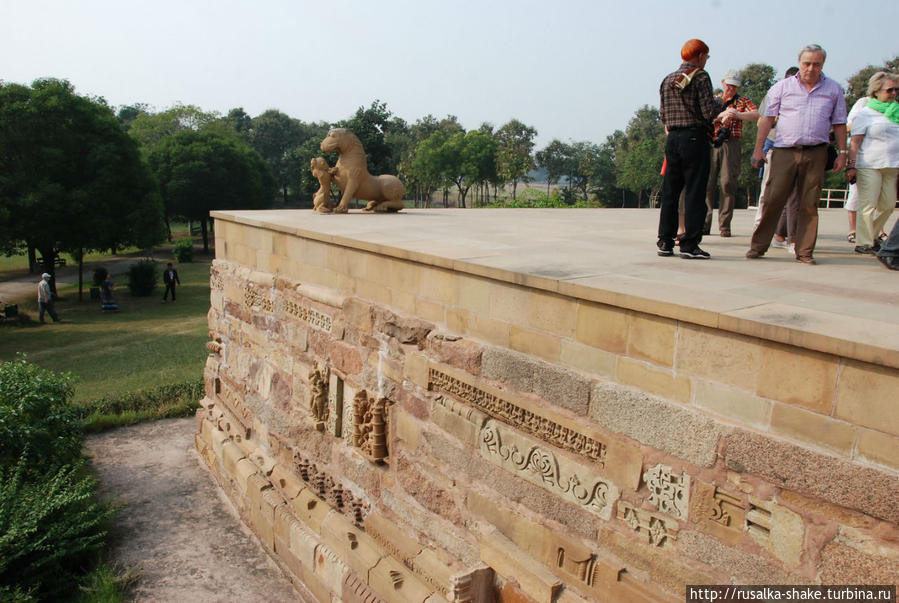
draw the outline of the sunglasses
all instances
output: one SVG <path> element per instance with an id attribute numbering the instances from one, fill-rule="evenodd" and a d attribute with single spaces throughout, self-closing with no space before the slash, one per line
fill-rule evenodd
<path id="1" fill-rule="evenodd" d="M 887 88 L 881 90 L 888 93 L 895 93 L 899 92 L 899 87 L 893 87 L 891 88 Z"/>

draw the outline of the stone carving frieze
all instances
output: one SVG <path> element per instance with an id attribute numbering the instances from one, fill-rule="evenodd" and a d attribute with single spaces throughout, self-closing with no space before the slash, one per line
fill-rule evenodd
<path id="1" fill-rule="evenodd" d="M 436 369 L 432 367 L 429 371 L 429 390 L 439 391 L 455 397 L 469 404 L 491 416 L 535 436 L 548 443 L 558 447 L 584 456 L 595 462 L 601 467 L 605 467 L 607 448 L 605 444 L 545 417 L 541 416 L 510 401 L 506 400 Z"/>
<path id="2" fill-rule="evenodd" d="M 688 517 L 688 500 L 690 479 L 688 474 L 677 475 L 673 474 L 670 466 L 658 464 L 644 472 L 643 479 L 649 490 L 649 502 L 662 512 L 684 520 Z"/>
<path id="3" fill-rule="evenodd" d="M 244 304 L 247 308 L 256 309 L 271 313 L 274 309 L 274 305 L 272 301 L 269 297 L 263 295 L 249 284 L 247 284 L 244 289 Z"/>
<path id="4" fill-rule="evenodd" d="M 479 436 L 481 454 L 488 460 L 521 477 L 605 519 L 611 519 L 613 502 L 617 499 L 619 492 L 614 485 L 592 472 L 589 468 L 560 457 L 540 443 L 509 429 L 502 428 L 498 422 L 490 420 L 484 425 Z"/>
<path id="5" fill-rule="evenodd" d="M 389 454 L 387 437 L 388 431 L 388 411 L 391 403 L 388 399 L 383 397 L 377 398 L 370 396 L 366 390 L 361 390 L 356 393 L 353 403 L 353 445 L 360 450 L 364 456 L 372 462 L 387 463 Z"/>
<path id="6" fill-rule="evenodd" d="M 312 327 L 326 333 L 330 333 L 332 329 L 332 318 L 328 315 L 290 300 L 285 300 L 284 305 L 284 309 L 285 313 L 299 320 L 308 324 Z"/>
<path id="7" fill-rule="evenodd" d="M 293 454 L 294 464 L 298 475 L 310 488 L 314 493 L 324 500 L 333 508 L 350 518 L 356 526 L 362 528 L 364 520 L 370 509 L 370 505 L 354 495 L 349 489 L 342 486 L 327 473 L 318 468 L 317 464 L 298 450 L 294 450 Z"/>
<path id="8" fill-rule="evenodd" d="M 624 501 L 619 501 L 617 507 L 617 517 L 635 532 L 639 533 L 644 536 L 649 544 L 658 547 L 664 547 L 676 540 L 678 531 L 677 524 L 675 520 L 662 517 L 634 506 Z"/>

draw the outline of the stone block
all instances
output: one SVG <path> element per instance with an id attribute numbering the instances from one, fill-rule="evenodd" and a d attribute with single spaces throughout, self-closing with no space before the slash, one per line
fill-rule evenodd
<path id="1" fill-rule="evenodd" d="M 899 475 L 811 450 L 763 435 L 738 430 L 728 436 L 725 454 L 726 465 L 732 470 L 762 477 L 782 488 L 818 497 L 832 503 L 860 511 L 885 520 L 895 522 L 899 521 L 899 498 L 895 494 L 899 489 Z"/>
<path id="2" fill-rule="evenodd" d="M 229 437 L 226 432 L 212 425 L 210 432 L 210 444 L 218 457 L 224 461 L 225 455 L 225 443 L 229 441 Z M 232 458 L 233 464 L 245 455 L 238 449 L 232 452 Z M 240 457 L 234 459 L 233 455 L 235 452 L 240 454 Z M 207 423 L 212 423 L 208 421 L 204 421 Z"/>
<path id="3" fill-rule="evenodd" d="M 627 355 L 635 359 L 647 361 L 653 364 L 665 367 L 673 367 L 675 343 L 677 328 L 677 321 L 647 314 L 633 313 L 630 317 L 628 336 Z"/>
<path id="4" fill-rule="evenodd" d="M 733 386 L 751 392 L 756 391 L 758 368 L 762 363 L 763 349 L 757 339 L 718 330 L 682 323 L 678 332 L 676 354 L 676 369 L 678 373 L 701 378 Z"/>
<path id="5" fill-rule="evenodd" d="M 805 543 L 805 527 L 802 519 L 798 514 L 779 504 L 774 504 L 771 510 L 771 526 L 768 549 L 775 557 L 779 559 L 789 568 L 796 568 L 800 565 Z"/>
<path id="6" fill-rule="evenodd" d="M 392 415 L 394 426 L 394 433 L 396 437 L 405 442 L 407 449 L 414 452 L 418 447 L 421 434 L 421 424 L 420 420 L 406 412 L 401 408 L 395 408 Z"/>
<path id="7" fill-rule="evenodd" d="M 728 492 L 712 484 L 694 480 L 692 486 L 692 490 L 690 502 L 690 519 L 698 525 L 699 529 L 731 545 L 736 545 L 742 538 L 746 513 L 740 493 Z"/>
<path id="8" fill-rule="evenodd" d="M 321 537 L 324 544 L 335 553 L 354 571 L 362 576 L 367 576 L 370 569 L 375 566 L 384 553 L 373 539 L 351 523 L 346 517 L 334 511 L 326 517 L 321 526 Z"/>
<path id="9" fill-rule="evenodd" d="M 512 349 L 523 353 L 541 358 L 550 362 L 558 362 L 560 357 L 561 349 L 561 340 L 559 337 L 528 329 L 522 328 L 512 325 L 510 328 L 509 345 Z"/>
<path id="10" fill-rule="evenodd" d="M 764 348 L 758 376 L 757 393 L 763 397 L 778 400 L 827 415 L 831 414 L 836 386 L 839 361 L 836 356 L 775 343 L 767 343 Z"/>
<path id="11" fill-rule="evenodd" d="M 695 405 L 728 419 L 764 429 L 768 428 L 771 416 L 772 402 L 749 393 L 745 391 L 705 380 L 695 379 L 693 383 L 693 401 Z"/>
<path id="12" fill-rule="evenodd" d="M 236 464 L 235 471 L 232 475 L 235 479 L 242 493 L 246 495 L 248 491 L 248 479 L 253 475 L 257 474 L 257 469 L 256 465 L 246 458 L 241 458 Z"/>
<path id="13" fill-rule="evenodd" d="M 899 573 L 899 552 L 895 547 L 877 552 L 870 549 L 866 550 L 854 547 L 842 542 L 839 539 L 829 543 L 822 549 L 819 566 L 821 582 L 827 584 L 852 584 L 885 585 L 896 584 Z"/>
<path id="14" fill-rule="evenodd" d="M 530 307 L 531 290 L 522 286 L 496 281 L 489 281 L 489 300 L 490 308 L 489 317 L 498 320 L 502 320 L 514 325 L 524 326 L 528 324 L 527 318 Z"/>
<path id="15" fill-rule="evenodd" d="M 329 506 L 309 489 L 303 489 L 298 496 L 289 502 L 292 510 L 299 520 L 311 531 L 316 534 L 320 534 L 321 525 L 331 510 Z"/>
<path id="16" fill-rule="evenodd" d="M 763 584 L 776 585 L 797 584 L 805 582 L 801 577 L 786 572 L 759 556 L 736 547 L 726 545 L 711 537 L 696 531 L 689 530 L 680 532 L 678 543 L 678 554 L 695 559 L 713 568 L 727 577 L 729 581 L 738 584 Z"/>
<path id="17" fill-rule="evenodd" d="M 367 515 L 364 521 L 365 531 L 386 551 L 407 565 L 411 565 L 412 560 L 422 552 L 422 545 L 414 538 L 397 522 L 390 520 L 381 513 L 374 511 Z"/>
<path id="18" fill-rule="evenodd" d="M 846 457 L 850 457 L 856 438 L 857 428 L 849 423 L 832 419 L 828 417 L 796 407 L 784 404 L 775 404 L 773 410 L 771 418 L 771 432 L 795 438 L 807 443 L 828 449 Z"/>
<path id="19" fill-rule="evenodd" d="M 299 521 L 294 518 L 289 524 L 289 542 L 290 548 L 301 564 L 310 570 L 314 569 L 315 561 L 315 550 L 319 542 L 315 535 L 309 530 Z"/>
<path id="20" fill-rule="evenodd" d="M 325 544 L 321 544 L 316 547 L 315 556 L 314 574 L 331 593 L 341 593 L 343 589 L 343 584 L 347 574 L 351 571 L 347 565 L 332 551 Z"/>
<path id="21" fill-rule="evenodd" d="M 436 400 L 431 411 L 431 421 L 436 425 L 456 437 L 463 443 L 472 448 L 478 447 L 478 437 L 481 426 L 487 418 L 483 413 L 466 405 L 446 397 Z"/>
<path id="22" fill-rule="evenodd" d="M 594 387 L 591 402 L 590 416 L 607 429 L 635 439 L 639 442 L 703 467 L 712 467 L 716 461 L 719 438 L 728 431 L 724 426 L 694 411 L 641 392 L 609 382 L 601 382 Z"/>
<path id="23" fill-rule="evenodd" d="M 628 311 L 623 309 L 611 306 L 586 303 L 579 303 L 577 311 L 576 336 L 577 341 L 588 346 L 616 354 L 625 354 L 627 351 L 628 333 L 630 321 Z"/>
<path id="24" fill-rule="evenodd" d="M 355 297 L 351 297 L 346 300 L 343 309 L 343 315 L 346 322 L 362 333 L 371 334 L 373 325 L 373 309 L 370 303 Z"/>
<path id="25" fill-rule="evenodd" d="M 535 560 L 498 532 L 494 531 L 483 535 L 480 539 L 481 545 L 481 560 L 494 569 L 497 574 L 509 580 L 514 580 L 525 595 L 540 603 L 552 603 L 563 586 L 561 580 L 540 563 Z"/>
<path id="26" fill-rule="evenodd" d="M 899 438 L 869 429 L 860 428 L 856 451 L 857 458 L 889 467 L 895 470 L 899 470 Z"/>
<path id="27" fill-rule="evenodd" d="M 526 355 L 491 346 L 484 349 L 481 361 L 481 372 L 484 377 L 504 383 L 524 393 L 533 393 L 551 403 L 562 407 L 581 415 L 586 414 L 589 405 L 590 381 L 585 376 L 570 370 L 535 359 Z"/>
<path id="28" fill-rule="evenodd" d="M 381 597 L 387 601 L 401 603 L 422 603 L 433 593 L 430 588 L 415 577 L 411 571 L 392 557 L 386 556 L 381 558 L 375 567 L 368 573 L 368 582 L 372 589 Z"/>
<path id="29" fill-rule="evenodd" d="M 678 401 L 686 404 L 690 402 L 691 396 L 691 383 L 688 377 L 679 375 L 668 369 L 658 367 L 643 361 L 635 360 L 623 356 L 617 363 L 617 380 L 623 384 L 636 387 L 649 393 Z"/>
<path id="30" fill-rule="evenodd" d="M 355 288 L 354 293 L 358 296 L 368 301 L 380 304 L 387 305 L 391 304 L 392 296 L 390 289 L 379 282 L 359 278 L 355 282 Z"/>
<path id="31" fill-rule="evenodd" d="M 353 572 L 349 572 L 345 578 L 344 585 L 340 598 L 341 603 L 388 603 L 377 595 L 366 582 L 366 579 Z"/>
<path id="32" fill-rule="evenodd" d="M 404 379 L 413 383 L 423 389 L 427 389 L 428 377 L 428 359 L 423 354 L 408 352 L 404 355 L 403 374 Z"/>
<path id="33" fill-rule="evenodd" d="M 616 375 L 617 369 L 618 355 L 606 351 L 569 340 L 563 340 L 561 344 L 560 363 L 601 377 L 612 378 Z"/>
<path id="34" fill-rule="evenodd" d="M 477 314 L 469 314 L 465 316 L 464 329 L 456 329 L 448 320 L 448 327 L 457 332 L 469 334 L 471 337 L 480 339 L 487 342 L 498 346 L 507 347 L 511 347 L 512 328 L 510 323 L 502 320 L 495 320 L 483 315 Z"/>
<path id="35" fill-rule="evenodd" d="M 475 375 L 480 374 L 483 351 L 483 346 L 469 339 L 451 333 L 434 331 L 428 336 L 428 351 L 431 357 L 437 362 L 449 365 L 466 371 Z"/>
<path id="36" fill-rule="evenodd" d="M 526 518 L 498 501 L 494 497 L 481 494 L 475 490 L 470 490 L 466 501 L 469 511 L 477 518 L 490 524 L 519 548 L 536 559 L 542 558 L 544 551 L 544 544 L 548 539 L 551 533 L 549 529 Z"/>
<path id="37" fill-rule="evenodd" d="M 414 314 L 425 320 L 437 323 L 442 323 L 445 321 L 446 307 L 442 304 L 426 300 L 419 298 L 415 298 L 414 305 Z"/>
<path id="38" fill-rule="evenodd" d="M 443 268 L 433 267 L 423 267 L 419 264 L 417 268 L 419 272 L 419 286 L 416 292 L 419 296 L 437 303 L 441 305 L 447 305 L 453 303 L 456 284 L 458 273 Z"/>
<path id="39" fill-rule="evenodd" d="M 430 588 L 434 591 L 436 595 L 444 599 L 453 592 L 455 568 L 443 557 L 431 549 L 424 549 L 412 560 L 410 565 L 417 577 Z M 470 574 L 466 578 L 475 579 Z"/>
<path id="40" fill-rule="evenodd" d="M 835 416 L 850 422 L 895 436 L 899 436 L 899 412 L 896 412 L 896 392 L 899 392 L 899 371 L 891 368 L 878 367 L 853 361 L 847 361 L 841 373 L 837 395 Z"/>
<path id="41" fill-rule="evenodd" d="M 457 273 L 453 282 L 454 288 L 451 303 L 458 307 L 471 312 L 483 315 L 490 315 L 490 288 L 495 285 L 489 280 L 473 275 Z"/>
<path id="42" fill-rule="evenodd" d="M 469 324 L 471 316 L 468 311 L 462 310 L 456 308 L 448 307 L 446 311 L 446 325 L 449 330 L 456 333 L 475 335 L 469 331 Z M 508 340 L 508 327 L 507 329 L 506 340 Z"/>
<path id="43" fill-rule="evenodd" d="M 577 324 L 577 304 L 572 298 L 559 295 L 531 290 L 528 301 L 526 325 L 537 330 L 554 334 L 564 338 L 571 338 L 575 336 Z"/>

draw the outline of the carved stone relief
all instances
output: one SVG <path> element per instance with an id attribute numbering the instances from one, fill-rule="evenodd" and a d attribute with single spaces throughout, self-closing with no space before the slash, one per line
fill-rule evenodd
<path id="1" fill-rule="evenodd" d="M 619 492 L 614 485 L 593 472 L 590 468 L 559 456 L 539 443 L 510 429 L 503 428 L 500 423 L 491 420 L 486 423 L 479 434 L 480 450 L 483 457 L 518 476 L 555 494 L 572 503 L 605 519 L 611 519 L 613 502 L 618 498 Z"/>
<path id="2" fill-rule="evenodd" d="M 315 422 L 315 426 L 318 431 L 324 431 L 329 412 L 328 401 L 328 383 L 327 385 L 328 372 L 326 368 L 315 367 L 310 372 L 308 376 L 309 384 L 309 405 L 310 411 Z"/>
<path id="3" fill-rule="evenodd" d="M 211 341 L 208 341 L 205 345 L 206 350 L 213 355 L 220 355 L 222 348 L 222 338 L 215 331 L 209 330 L 209 337 Z"/>
<path id="4" fill-rule="evenodd" d="M 633 530 L 644 535 L 648 543 L 658 547 L 666 546 L 676 539 L 678 531 L 676 521 L 658 516 L 650 512 L 640 509 L 624 501 L 618 501 L 618 508 L 617 517 Z"/>
<path id="5" fill-rule="evenodd" d="M 307 484 L 314 493 L 324 500 L 333 508 L 350 518 L 356 526 L 362 528 L 365 517 L 370 509 L 370 505 L 357 497 L 348 489 L 343 487 L 328 474 L 320 469 L 314 462 L 299 451 L 294 449 L 293 458 L 297 473 L 302 480 Z"/>
<path id="6" fill-rule="evenodd" d="M 513 403 L 460 380 L 431 367 L 429 371 L 429 390 L 439 391 L 456 397 L 495 418 L 533 435 L 555 446 L 587 457 L 596 463 L 601 467 L 605 466 L 607 448 L 605 444 Z"/>
<path id="7" fill-rule="evenodd" d="M 365 390 L 361 390 L 354 396 L 353 407 L 353 446 L 359 449 L 366 458 L 372 462 L 387 463 L 389 454 L 387 437 L 388 429 L 388 410 L 391 403 L 387 398 L 381 397 L 376 399 Z"/>
<path id="8" fill-rule="evenodd" d="M 225 286 L 223 277 L 220 273 L 213 271 L 210 277 L 210 285 L 213 290 L 220 291 L 224 291 Z"/>
<path id="9" fill-rule="evenodd" d="M 729 542 L 733 543 L 739 540 L 743 531 L 746 512 L 741 500 L 738 496 L 726 493 L 714 485 L 698 481 L 693 484 L 691 491 L 691 504 L 692 518 L 701 528 L 715 536 Z"/>
<path id="10" fill-rule="evenodd" d="M 274 308 L 274 305 L 271 299 L 261 294 L 248 284 L 244 289 L 244 303 L 246 307 L 257 309 L 267 312 L 272 312 Z"/>
<path id="11" fill-rule="evenodd" d="M 285 300 L 284 305 L 284 309 L 285 313 L 299 320 L 308 324 L 314 328 L 329 334 L 332 329 L 332 318 L 328 315 L 290 300 Z"/>
<path id="12" fill-rule="evenodd" d="M 644 472 L 643 478 L 649 490 L 649 502 L 655 506 L 660 511 L 685 520 L 688 515 L 689 475 L 684 473 L 680 476 L 673 475 L 670 466 L 658 464 Z"/>

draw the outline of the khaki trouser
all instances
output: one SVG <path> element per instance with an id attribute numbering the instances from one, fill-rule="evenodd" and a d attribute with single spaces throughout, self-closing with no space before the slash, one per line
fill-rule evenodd
<path id="1" fill-rule="evenodd" d="M 773 148 L 770 157 L 771 164 L 769 180 L 765 192 L 765 201 L 762 205 L 762 217 L 751 238 L 750 249 L 762 254 L 767 251 L 777 226 L 778 221 L 795 183 L 799 191 L 798 211 L 795 244 L 797 258 L 812 257 L 817 239 L 818 217 L 818 203 L 825 170 L 827 151 L 826 144 L 810 148 Z"/>
<path id="2" fill-rule="evenodd" d="M 873 246 L 875 237 L 880 233 L 895 208 L 897 189 L 897 175 L 899 175 L 899 168 L 889 168 L 875 169 L 859 168 L 856 175 L 858 188 L 858 208 L 856 228 L 856 246 Z"/>
<path id="3" fill-rule="evenodd" d="M 721 232 L 730 232 L 736 195 L 738 177 L 740 172 L 741 138 L 730 137 L 720 147 L 712 149 L 709 179 L 706 194 L 707 213 L 705 223 L 705 231 L 710 232 L 716 194 L 720 179 L 721 194 L 719 205 L 718 225 Z"/>

